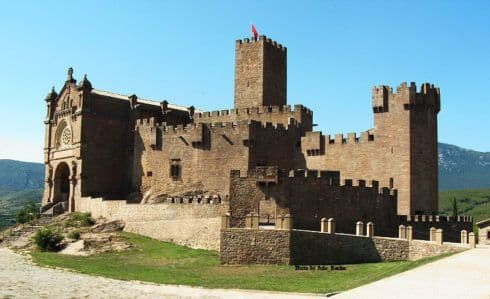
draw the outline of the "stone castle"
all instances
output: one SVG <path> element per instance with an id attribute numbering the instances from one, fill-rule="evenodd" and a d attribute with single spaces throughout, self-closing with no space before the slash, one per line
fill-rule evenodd
<path id="1" fill-rule="evenodd" d="M 69 68 L 67 79 L 59 94 L 53 89 L 46 98 L 47 108 L 44 154 L 46 170 L 43 210 L 49 212 L 88 211 L 95 215 L 126 220 L 128 230 L 195 247 L 218 249 L 221 215 L 229 213 L 231 227 L 245 227 L 248 216 L 256 214 L 261 225 L 274 225 L 278 216 L 288 214 L 294 217 L 294 228 L 318 230 L 321 218 L 336 218 L 338 231 L 352 233 L 357 221 L 377 223 L 377 233 L 390 237 L 398 233 L 398 226 L 422 217 L 434 217 L 438 211 L 437 115 L 440 110 L 440 90 L 427 82 L 417 89 L 415 83 L 403 83 L 394 90 L 386 85 L 372 88 L 373 128 L 360 133 L 327 135 L 313 129 L 313 112 L 302 105 L 289 106 L 287 102 L 287 48 L 264 36 L 236 41 L 234 108 L 227 110 L 205 112 L 193 107 L 184 107 L 164 101 L 159 102 L 95 89 L 86 76 L 78 84 Z M 472 225 L 470 218 L 452 223 L 450 218 L 444 224 L 456 230 Z M 427 223 L 419 232 L 423 239 L 428 232 Z"/>

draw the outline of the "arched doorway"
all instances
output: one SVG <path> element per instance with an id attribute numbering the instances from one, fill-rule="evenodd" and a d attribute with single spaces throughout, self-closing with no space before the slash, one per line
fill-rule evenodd
<path id="1" fill-rule="evenodd" d="M 63 162 L 58 165 L 55 172 L 54 185 L 53 203 L 60 202 L 68 202 L 70 194 L 70 180 L 69 178 L 70 174 L 69 165 Z"/>

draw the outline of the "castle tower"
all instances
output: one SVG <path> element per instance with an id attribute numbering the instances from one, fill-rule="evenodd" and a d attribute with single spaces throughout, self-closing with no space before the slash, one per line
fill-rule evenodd
<path id="1" fill-rule="evenodd" d="M 253 38 L 236 41 L 235 58 L 235 89 L 234 104 L 235 108 L 245 108 L 267 106 L 279 106 L 286 105 L 287 101 L 287 48 L 263 36 L 259 36 L 258 40 Z"/>
<path id="2" fill-rule="evenodd" d="M 375 124 L 375 135 L 379 145 L 378 149 L 383 168 L 379 173 L 384 173 L 386 177 L 381 177 L 382 183 L 398 190 L 398 214 L 405 214 L 438 213 L 438 161 L 437 128 L 437 115 L 440 110 L 440 90 L 429 83 L 422 84 L 421 89 L 418 93 L 415 83 L 403 83 L 397 89 L 395 94 L 391 88 L 386 86 L 374 87 L 372 101 Z"/>

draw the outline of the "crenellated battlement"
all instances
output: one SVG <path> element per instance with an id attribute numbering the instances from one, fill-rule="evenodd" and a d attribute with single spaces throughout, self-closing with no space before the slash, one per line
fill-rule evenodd
<path id="1" fill-rule="evenodd" d="M 239 170 L 231 170 L 230 174 L 232 178 L 251 179 L 261 183 L 279 183 L 299 181 L 303 184 L 322 184 L 326 186 L 336 187 L 347 190 L 353 190 L 357 189 L 370 190 L 381 195 L 396 198 L 398 190 L 385 187 L 380 188 L 379 181 L 374 180 L 370 181 L 359 179 L 360 180 L 344 179 L 341 183 L 340 178 L 340 173 L 336 171 L 331 171 L 307 169 L 284 170 L 277 167 L 271 167 L 256 167 L 244 173 Z"/>
<path id="2" fill-rule="evenodd" d="M 162 140 L 166 138 L 179 138 L 187 144 L 197 148 L 202 148 L 203 143 L 208 142 L 205 136 L 206 134 L 217 135 L 222 135 L 228 141 L 231 146 L 235 143 L 228 137 L 232 136 L 241 140 L 247 140 L 254 139 L 255 134 L 261 132 L 270 132 L 270 134 L 277 136 L 282 136 L 290 134 L 296 135 L 301 126 L 292 117 L 287 124 L 267 122 L 263 122 L 254 120 L 243 120 L 232 122 L 196 123 L 173 125 L 169 125 L 165 122 L 161 123 L 157 122 L 153 116 L 148 118 L 140 119 L 136 122 L 136 131 L 140 132 L 139 134 L 144 136 L 145 143 L 147 143 L 154 149 L 160 149 Z"/>
<path id="3" fill-rule="evenodd" d="M 233 122 L 224 122 L 202 123 L 193 123 L 186 125 L 178 125 L 174 126 L 163 123 L 156 126 L 161 128 L 165 135 L 177 134 L 180 135 L 184 134 L 207 127 L 212 132 L 222 132 L 223 130 L 248 131 L 249 128 L 258 128 L 267 129 L 280 132 L 286 132 L 292 129 L 298 128 L 298 123 L 294 119 L 290 119 L 289 123 L 285 125 L 280 123 L 264 122 L 252 120 L 244 120 Z"/>
<path id="4" fill-rule="evenodd" d="M 159 124 L 155 117 L 149 117 L 145 118 L 141 118 L 136 120 L 135 126 L 136 128 L 141 127 L 154 127 L 158 125 Z"/>
<path id="5" fill-rule="evenodd" d="M 374 141 L 375 140 L 374 135 L 368 131 L 362 132 L 359 137 L 356 133 L 347 133 L 347 135 L 342 134 L 328 135 L 324 135 L 319 131 L 313 131 L 311 132 L 306 132 L 305 136 L 301 137 L 301 142 L 302 150 L 309 156 L 325 155 L 327 148 L 334 146 L 351 145 L 362 144 Z"/>
<path id="6" fill-rule="evenodd" d="M 233 122 L 235 121 L 252 119 L 262 121 L 268 121 L 276 123 L 286 123 L 291 118 L 293 118 L 307 127 L 311 127 L 313 116 L 313 112 L 302 105 L 295 105 L 292 110 L 290 105 L 285 105 L 283 106 L 267 106 L 248 108 L 241 108 L 226 110 L 221 110 L 198 113 L 194 114 L 194 122 L 198 123 L 201 122 L 209 123 L 222 122 Z"/>
<path id="7" fill-rule="evenodd" d="M 440 89 L 429 83 L 424 83 L 420 86 L 420 90 L 417 92 L 417 87 L 415 82 L 408 83 L 403 81 L 396 89 L 396 93 L 393 92 L 393 88 L 385 85 L 375 86 L 372 89 L 372 105 L 374 113 L 388 112 L 390 110 L 390 106 L 396 104 L 402 104 L 405 110 L 412 110 L 421 107 L 434 107 L 437 113 L 440 109 Z"/>
<path id="8" fill-rule="evenodd" d="M 412 223 L 419 222 L 437 222 L 435 223 L 444 222 L 453 222 L 472 223 L 473 221 L 473 217 L 468 215 L 460 215 L 456 217 L 451 216 L 447 215 L 398 215 L 399 220 L 402 222 L 408 222 Z"/>
<path id="9" fill-rule="evenodd" d="M 302 105 L 298 104 L 299 105 L 294 105 L 293 109 L 291 109 L 291 105 L 275 106 L 268 106 L 245 108 L 240 108 L 225 110 L 220 110 L 197 113 L 194 116 L 194 118 L 205 118 L 221 116 L 225 116 L 242 114 L 249 115 L 271 113 L 293 113 L 302 112 L 308 115 L 312 115 L 313 114 L 311 110 Z"/>
<path id="10" fill-rule="evenodd" d="M 240 39 L 236 40 L 236 47 L 238 48 L 243 46 L 247 46 L 249 44 L 258 43 L 262 42 L 275 48 L 282 51 L 287 51 L 287 48 L 279 43 L 269 38 L 268 39 L 265 35 L 261 35 L 257 38 L 248 38 Z"/>
<path id="11" fill-rule="evenodd" d="M 208 195 L 198 194 L 200 195 L 179 196 L 175 196 L 162 198 L 158 198 L 155 203 L 156 204 L 164 203 L 171 204 L 191 204 L 198 205 L 219 204 L 223 204 L 228 203 L 229 199 L 227 195 L 223 197 L 219 195 Z"/>
<path id="12" fill-rule="evenodd" d="M 368 131 L 364 131 L 366 132 L 361 132 L 359 136 L 355 132 L 347 133 L 346 135 L 342 134 L 344 133 L 334 134 L 332 139 L 332 135 L 325 135 L 325 144 L 326 146 L 333 145 L 356 144 L 369 142 L 374 141 L 374 135 L 369 133 Z"/>

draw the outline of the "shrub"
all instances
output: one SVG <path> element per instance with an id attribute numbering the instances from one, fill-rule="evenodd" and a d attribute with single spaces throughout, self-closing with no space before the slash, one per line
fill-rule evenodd
<path id="1" fill-rule="evenodd" d="M 35 243 L 40 250 L 45 251 L 58 251 L 61 247 L 61 241 L 65 238 L 58 231 L 54 231 L 51 227 L 48 226 L 41 229 L 37 230 L 33 238 Z"/>
<path id="2" fill-rule="evenodd" d="M 23 207 L 16 215 L 16 222 L 19 223 L 26 223 L 34 220 L 38 218 L 40 214 L 39 209 L 39 204 L 35 202 L 27 202 Z"/>
<path id="3" fill-rule="evenodd" d="M 71 213 L 69 218 L 66 222 L 66 226 L 71 227 L 75 227 L 90 226 L 94 224 L 95 222 L 91 217 L 91 213 L 74 212 L 72 213 Z"/>
<path id="4" fill-rule="evenodd" d="M 80 231 L 78 230 L 74 230 L 70 232 L 69 231 L 68 238 L 70 238 L 75 240 L 79 240 L 80 238 Z"/>

